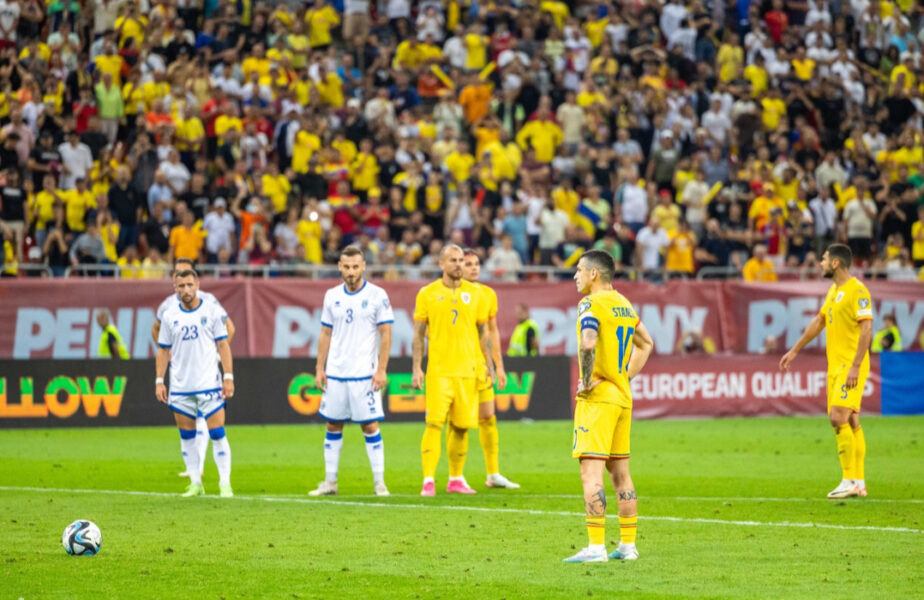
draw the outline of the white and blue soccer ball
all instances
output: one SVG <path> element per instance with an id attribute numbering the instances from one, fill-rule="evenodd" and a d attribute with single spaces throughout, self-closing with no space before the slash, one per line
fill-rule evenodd
<path id="1" fill-rule="evenodd" d="M 62 544 L 68 555 L 84 555 L 91 556 L 97 554 L 101 546 L 101 532 L 96 524 L 88 520 L 77 520 L 67 526 L 62 535 Z"/>

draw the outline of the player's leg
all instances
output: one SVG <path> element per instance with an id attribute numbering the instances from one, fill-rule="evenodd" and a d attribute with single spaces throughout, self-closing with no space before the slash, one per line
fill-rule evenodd
<path id="1" fill-rule="evenodd" d="M 200 476 L 204 471 L 204 466 L 205 464 L 209 441 L 209 435 L 207 423 L 204 417 L 201 414 L 197 416 L 196 423 L 196 439 L 197 449 L 200 461 Z"/>
<path id="2" fill-rule="evenodd" d="M 385 471 L 385 463 L 384 444 L 380 428 L 377 421 L 360 424 L 364 435 L 367 454 L 373 475 L 374 485 L 374 491 L 377 496 L 389 496 L 390 494 L 385 483 L 384 473 Z"/>
<path id="3" fill-rule="evenodd" d="M 200 472 L 198 453 L 196 449 L 196 439 L 195 408 L 194 403 L 189 402 L 192 411 L 186 410 L 182 412 L 183 408 L 178 405 L 184 403 L 186 399 L 173 397 L 169 405 L 174 412 L 175 421 L 178 428 L 181 440 L 182 454 L 191 482 L 183 496 L 196 496 L 204 494 Z"/>
<path id="4" fill-rule="evenodd" d="M 510 481 L 499 472 L 499 436 L 496 415 L 495 397 L 493 384 L 489 384 L 478 391 L 479 399 L 479 419 L 478 424 L 480 444 L 484 455 L 487 475 L 486 482 L 487 487 L 516 489 L 521 486 Z"/>
<path id="5" fill-rule="evenodd" d="M 371 379 L 348 383 L 349 393 L 350 417 L 353 422 L 360 424 L 364 435 L 366 450 L 373 476 L 375 493 L 379 496 L 386 496 L 390 495 L 384 480 L 385 460 L 383 439 L 379 427 L 378 422 L 384 419 L 381 390 L 374 390 Z"/>
<path id="6" fill-rule="evenodd" d="M 325 479 L 318 484 L 317 488 L 309 492 L 310 496 L 334 495 L 338 493 L 338 482 L 339 464 L 343 443 L 343 432 L 344 424 L 350 420 L 351 415 L 350 411 L 348 382 L 328 379 L 327 386 L 322 398 L 319 414 L 327 423 L 323 445 L 323 454 L 325 466 Z"/>
<path id="7" fill-rule="evenodd" d="M 585 510 L 585 524 L 590 545 L 564 561 L 566 562 L 604 562 L 608 560 L 605 544 L 605 521 L 606 495 L 604 485 L 604 472 L 612 443 L 612 438 L 615 427 L 615 413 L 613 405 L 579 400 L 575 407 L 572 457 L 579 459 Z"/>
<path id="8" fill-rule="evenodd" d="M 837 445 L 838 457 L 842 471 L 842 479 L 838 486 L 826 495 L 830 499 L 840 499 L 858 495 L 859 487 L 856 483 L 856 440 L 853 430 L 849 421 L 854 409 L 859 410 L 859 400 L 862 390 L 857 387 L 848 390 L 846 386 L 846 371 L 829 378 L 828 399 L 829 420 L 834 430 Z"/>
<path id="9" fill-rule="evenodd" d="M 638 552 L 636 548 L 637 524 L 638 517 L 637 504 L 637 494 L 629 471 L 631 417 L 631 408 L 621 407 L 617 418 L 610 458 L 607 465 L 618 499 L 618 517 L 620 528 L 620 544 L 616 551 L 610 554 L 610 558 L 625 560 L 634 560 L 638 558 Z"/>
<path id="10" fill-rule="evenodd" d="M 233 497 L 233 492 L 230 479 L 231 475 L 231 451 L 225 430 L 225 412 L 223 398 L 218 406 L 217 399 L 213 399 L 204 405 L 202 411 L 207 423 L 210 438 L 212 442 L 213 457 L 215 461 L 219 475 L 219 488 L 221 497 Z"/>
<path id="11" fill-rule="evenodd" d="M 604 478 L 605 460 L 600 458 L 584 458 L 579 461 L 585 510 L 585 521 L 588 537 L 588 546 L 569 558 L 564 559 L 564 562 L 604 562 L 608 560 L 605 544 L 606 495 L 604 485 Z"/>
<path id="12" fill-rule="evenodd" d="M 421 452 L 423 477 L 422 496 L 435 496 L 435 474 L 440 459 L 442 430 L 447 419 L 452 398 L 449 387 L 451 383 L 450 379 L 427 375 L 425 380 L 426 422 L 425 430 L 421 442 Z"/>
<path id="13" fill-rule="evenodd" d="M 467 457 L 469 438 L 469 430 L 477 427 L 478 419 L 478 400 L 477 383 L 475 378 L 453 378 L 454 392 L 452 404 L 450 411 L 449 428 L 447 434 L 447 451 L 449 466 L 449 479 L 446 490 L 451 493 L 472 494 L 477 493 L 468 485 L 464 475 L 464 468 Z"/>
<path id="14" fill-rule="evenodd" d="M 344 422 L 327 421 L 323 449 L 323 454 L 325 466 L 325 479 L 318 484 L 317 488 L 309 492 L 310 496 L 334 495 L 338 493 L 338 481 L 339 463 L 343 442 L 343 434 Z"/>
<path id="15" fill-rule="evenodd" d="M 864 432 L 860 424 L 859 412 L 852 412 L 848 421 L 854 434 L 855 458 L 854 472 L 859 496 L 863 497 L 867 497 L 867 489 L 865 483 L 865 466 L 866 444 Z"/>

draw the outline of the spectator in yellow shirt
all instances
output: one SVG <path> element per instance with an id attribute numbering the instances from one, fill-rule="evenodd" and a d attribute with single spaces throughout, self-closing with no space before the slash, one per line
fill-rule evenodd
<path id="1" fill-rule="evenodd" d="M 269 160 L 267 164 L 267 172 L 263 174 L 261 180 L 262 194 L 270 199 L 275 214 L 281 214 L 285 212 L 287 208 L 288 195 L 291 190 L 291 184 L 286 175 L 279 172 L 279 167 L 276 161 Z"/>
<path id="2" fill-rule="evenodd" d="M 757 98 L 768 88 L 769 82 L 769 76 L 765 66 L 765 62 L 762 54 L 758 52 L 755 57 L 755 62 L 744 69 L 743 77 L 751 83 L 752 88 L 751 92 L 753 97 Z"/>
<path id="3" fill-rule="evenodd" d="M 372 139 L 365 138 L 360 141 L 360 146 L 359 151 L 350 163 L 350 172 L 352 188 L 362 199 L 367 191 L 377 186 L 378 180 L 378 175 L 380 170 L 377 159 L 373 151 Z"/>
<path id="4" fill-rule="evenodd" d="M 87 187 L 87 183 L 85 178 L 79 178 L 75 180 L 75 188 L 62 193 L 66 209 L 66 218 L 68 226 L 72 232 L 83 232 L 86 228 L 86 217 L 88 210 L 97 207 L 96 201 L 92 193 Z"/>
<path id="5" fill-rule="evenodd" d="M 172 264 L 176 258 L 187 258 L 198 262 L 204 243 L 204 238 L 202 230 L 194 225 L 194 212 L 187 210 L 183 212 L 181 224 L 174 227 L 171 231 L 169 238 L 168 262 Z"/>
<path id="6" fill-rule="evenodd" d="M 479 71 L 487 65 L 487 49 L 490 42 L 490 38 L 482 34 L 482 25 L 473 23 L 464 39 L 464 43 L 467 50 L 467 58 L 465 64 L 466 69 L 475 71 Z"/>
<path id="7" fill-rule="evenodd" d="M 669 236 L 675 233 L 682 216 L 682 212 L 678 205 L 672 201 L 671 192 L 665 189 L 659 192 L 658 203 L 651 211 L 651 218 L 658 222 L 659 226 L 667 232 Z"/>
<path id="8" fill-rule="evenodd" d="M 690 230 L 689 224 L 684 220 L 680 219 L 677 230 L 669 234 L 670 242 L 666 250 L 665 265 L 666 270 L 671 273 L 680 273 L 688 275 L 692 275 L 694 271 L 694 250 L 697 245 L 697 240 L 695 235 Z"/>
<path id="9" fill-rule="evenodd" d="M 777 276 L 773 263 L 767 259 L 767 247 L 763 244 L 758 244 L 754 246 L 753 255 L 745 264 L 742 270 L 743 279 L 747 282 L 773 282 L 777 281 Z"/>
<path id="10" fill-rule="evenodd" d="M 325 50 L 331 45 L 331 29 L 340 23 L 340 18 L 336 10 L 324 0 L 315 0 L 314 6 L 305 13 L 304 21 L 308 24 L 309 30 L 308 34 L 310 47 L 317 50 Z"/>
<path id="11" fill-rule="evenodd" d="M 915 268 L 920 268 L 924 267 L 924 205 L 918 205 L 918 220 L 912 224 L 911 230 L 912 246 L 911 256 L 914 263 Z"/>
<path id="12" fill-rule="evenodd" d="M 781 92 L 779 88 L 775 88 L 767 90 L 760 102 L 763 127 L 766 132 L 773 132 L 777 130 L 781 121 L 787 114 L 787 108 L 785 103 L 781 96 Z"/>
<path id="13" fill-rule="evenodd" d="M 552 120 L 552 116 L 546 106 L 550 105 L 549 98 L 542 98 L 540 104 L 536 118 L 527 122 L 525 126 L 520 130 L 516 137 L 517 144 L 523 149 L 532 148 L 535 152 L 535 158 L 538 162 L 551 163 L 555 155 L 557 147 L 563 143 L 563 133 L 560 127 Z"/>

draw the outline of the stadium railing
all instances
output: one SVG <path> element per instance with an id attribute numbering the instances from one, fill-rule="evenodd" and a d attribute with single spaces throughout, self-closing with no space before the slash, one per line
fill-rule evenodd
<path id="1" fill-rule="evenodd" d="M 333 279 L 341 277 L 335 265 L 297 264 L 243 265 L 239 264 L 218 265 L 211 264 L 201 264 L 196 268 L 205 276 L 222 278 L 237 277 L 259 277 L 266 278 L 297 277 L 313 279 Z M 660 282 L 668 280 L 741 280 L 741 271 L 734 267 L 705 266 L 700 268 L 694 276 L 686 273 L 667 272 L 662 269 L 646 270 L 625 267 L 616 273 L 616 280 Z M 122 272 L 151 273 L 147 278 L 168 277 L 169 270 L 165 267 L 125 267 L 109 264 L 82 264 L 66 268 L 64 277 L 122 277 Z M 563 268 L 548 266 L 526 266 L 514 273 L 498 274 L 487 273 L 490 281 L 500 282 L 537 281 L 557 281 L 570 280 L 574 275 L 573 267 Z M 440 276 L 440 268 L 404 265 L 368 265 L 367 276 L 372 279 L 429 280 Z M 780 281 L 805 281 L 821 279 L 821 274 L 817 269 L 791 268 L 780 268 L 775 271 Z M 883 268 L 876 267 L 854 270 L 858 274 L 867 279 L 895 279 L 895 273 Z M 19 264 L 20 270 L 37 271 L 51 277 L 51 270 L 45 265 L 26 264 Z"/>

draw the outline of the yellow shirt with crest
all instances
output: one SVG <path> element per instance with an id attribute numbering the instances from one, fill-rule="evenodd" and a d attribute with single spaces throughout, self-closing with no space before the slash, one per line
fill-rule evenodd
<path id="1" fill-rule="evenodd" d="M 429 334 L 427 377 L 478 377 L 484 368 L 484 361 L 480 349 L 480 339 L 478 326 L 488 322 L 489 306 L 477 284 L 462 280 L 458 287 L 452 288 L 446 286 L 441 278 L 421 288 L 417 295 L 413 317 L 416 322 L 427 322 Z"/>
<path id="2" fill-rule="evenodd" d="M 828 364 L 828 375 L 832 376 L 845 369 L 849 369 L 855 357 L 860 337 L 860 322 L 873 319 L 873 310 L 871 296 L 866 286 L 855 277 L 839 286 L 832 284 L 827 293 L 820 312 L 825 320 L 826 334 L 826 352 Z M 860 368 L 861 374 L 870 372 L 869 355 L 868 350 L 864 355 Z"/>

